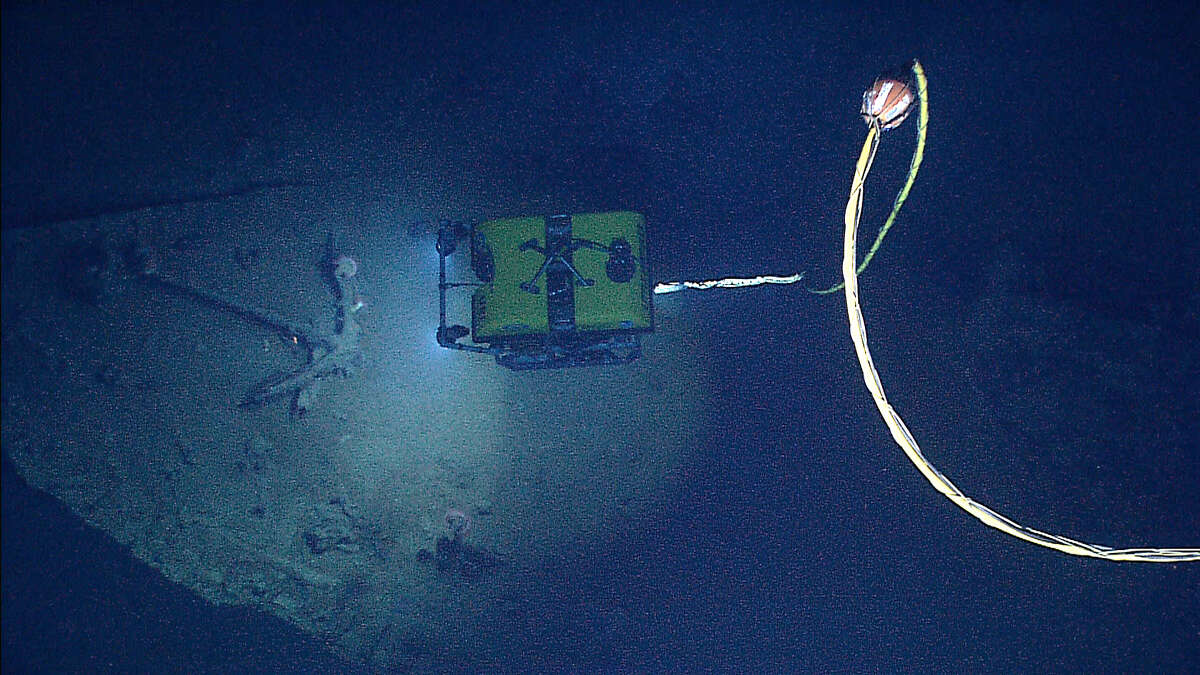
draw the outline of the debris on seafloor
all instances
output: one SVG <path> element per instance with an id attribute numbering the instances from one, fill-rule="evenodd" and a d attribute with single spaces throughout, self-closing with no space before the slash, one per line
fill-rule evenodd
<path id="1" fill-rule="evenodd" d="M 462 510 L 450 509 L 444 518 L 444 522 L 449 532 L 437 539 L 434 552 L 422 548 L 418 553 L 418 559 L 424 562 L 433 562 L 439 572 L 455 574 L 468 580 L 477 580 L 489 572 L 503 565 L 503 560 L 496 554 L 484 548 L 466 543 L 466 538 L 471 526 L 470 518 Z"/>
<path id="2" fill-rule="evenodd" d="M 90 305 L 99 305 L 107 294 L 114 274 L 114 268 L 106 237 L 96 236 L 66 245 L 60 263 L 61 268 L 59 277 L 68 296 L 77 301 Z"/>
<path id="3" fill-rule="evenodd" d="M 205 290 L 199 289 L 162 276 L 157 264 L 136 265 L 141 277 L 275 331 L 289 341 L 303 346 L 308 352 L 305 365 L 296 370 L 276 375 L 259 383 L 242 400 L 242 406 L 256 406 L 287 396 L 291 397 L 291 412 L 298 416 L 307 412 L 315 400 L 315 391 L 323 379 L 335 374 L 345 376 L 352 372 L 362 363 L 360 341 L 362 330 L 355 316 L 364 305 L 357 292 L 357 262 L 347 255 L 336 253 L 330 237 L 327 249 L 327 276 L 335 288 L 338 303 L 334 332 L 317 332 L 266 311 L 246 306 Z M 157 261 L 155 257 L 145 254 L 144 259 Z"/>
<path id="4" fill-rule="evenodd" d="M 363 547 L 363 541 L 356 523 L 357 516 L 354 507 L 342 497 L 336 496 L 314 506 L 310 524 L 302 533 L 303 540 L 314 555 L 319 555 L 334 550 L 349 553 L 359 553 Z"/>

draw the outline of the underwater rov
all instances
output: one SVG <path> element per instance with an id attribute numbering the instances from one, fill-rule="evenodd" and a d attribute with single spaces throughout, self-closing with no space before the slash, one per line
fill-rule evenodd
<path id="1" fill-rule="evenodd" d="M 441 347 L 492 354 L 499 364 L 514 370 L 525 370 L 628 363 L 641 356 L 640 336 L 653 330 L 652 288 L 645 264 L 645 219 L 640 213 L 620 212 L 521 217 L 492 220 L 473 225 L 443 222 L 438 229 L 437 246 L 439 257 L 439 323 L 436 340 Z M 471 300 L 471 327 L 446 324 L 447 291 L 461 287 L 475 287 Z M 447 282 L 446 261 L 463 239 L 469 240 L 470 266 L 477 282 Z M 459 342 L 470 335 L 471 343 Z"/>
<path id="2" fill-rule="evenodd" d="M 439 226 L 437 244 L 439 259 L 439 323 L 436 342 L 445 348 L 492 354 L 498 363 L 514 371 L 628 363 L 641 357 L 640 337 L 653 331 L 653 296 L 689 289 L 742 288 L 767 284 L 790 284 L 801 280 L 802 274 L 652 283 L 645 259 L 646 241 L 644 216 L 633 211 L 523 217 L 492 220 L 471 226 L 445 221 Z M 476 288 L 471 299 L 471 327 L 446 322 L 447 291 L 463 287 Z M 474 282 L 447 282 L 446 262 L 464 238 L 468 240 Z M 469 336 L 471 343 L 459 342 Z"/>

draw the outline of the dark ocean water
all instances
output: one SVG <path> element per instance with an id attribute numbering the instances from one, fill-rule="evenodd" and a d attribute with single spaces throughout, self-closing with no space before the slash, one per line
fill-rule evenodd
<path id="1" fill-rule="evenodd" d="M 449 178 L 515 204 L 569 194 L 570 209 L 629 208 L 646 212 L 659 280 L 808 269 L 819 280 L 836 278 L 845 193 L 864 128 L 857 116 L 860 94 L 878 73 L 919 57 L 929 74 L 932 112 L 926 162 L 900 222 L 868 274 L 879 280 L 869 289 L 899 325 L 920 328 L 924 313 L 961 311 L 989 295 L 989 279 L 1003 272 L 1024 280 L 1021 292 L 1104 319 L 1159 326 L 1155 354 L 1192 354 L 1200 334 L 1197 226 L 1200 145 L 1194 132 L 1200 80 L 1197 11 L 1185 2 L 1146 9 L 998 3 L 976 9 L 709 4 L 683 10 L 641 2 L 595 10 L 545 8 L 523 12 L 460 6 L 385 5 L 169 9 L 7 2 L 3 11 L 3 216 L 5 229 L 282 183 L 397 180 L 396 160 L 419 134 L 432 150 L 416 164 L 452 168 Z M 671 506 L 636 528 L 582 543 L 548 565 L 523 615 L 481 637 L 516 644 L 506 670 L 810 671 L 1188 672 L 1200 658 L 1200 566 L 1114 565 L 1036 549 L 986 529 L 933 493 L 887 437 L 856 372 L 840 300 L 770 289 L 757 294 L 687 299 L 714 317 L 714 353 L 733 353 L 720 371 L 719 425 Z M 100 671 L 298 672 L 351 670 L 319 642 L 260 612 L 214 608 L 161 577 L 17 477 L 7 460 L 3 469 L 3 665 L 6 672 Z M 1105 543 L 1200 546 L 1200 437 L 1195 376 L 1175 372 L 1128 406 L 1174 411 L 1173 443 L 1097 459 L 1123 466 L 1116 490 L 1148 490 L 1173 515 L 1127 522 L 1123 512 L 1071 511 L 1069 534 L 1099 533 Z M 1068 418 L 1031 448 L 996 438 L 987 495 L 1044 504 L 1085 499 L 1106 477 L 1068 472 L 1060 485 L 1017 479 L 1002 467 L 1070 462 L 1076 429 Z M 911 127 L 887 135 L 868 193 L 867 220 L 879 221 L 907 167 Z M 583 597 L 632 617 L 585 634 L 559 632 L 547 618 Z M 915 414 L 917 435 L 955 436 L 928 400 Z M 890 354 L 913 372 L 935 354 Z M 991 364 L 998 373 L 1027 367 L 1015 360 Z M 926 394 L 952 399 L 933 382 Z"/>

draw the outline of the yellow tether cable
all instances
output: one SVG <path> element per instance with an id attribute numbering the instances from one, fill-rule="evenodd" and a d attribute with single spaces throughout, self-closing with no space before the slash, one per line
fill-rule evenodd
<path id="1" fill-rule="evenodd" d="M 1170 562 L 1200 561 L 1200 548 L 1126 548 L 1118 549 L 1086 543 L 1023 526 L 966 496 L 925 458 L 913 436 L 899 415 L 888 402 L 868 347 L 865 324 L 859 301 L 856 264 L 856 238 L 860 219 L 865 181 L 878 148 L 881 130 L 879 119 L 869 119 L 870 126 L 858 160 L 845 212 L 845 233 L 842 272 L 851 335 L 866 384 L 893 438 L 932 486 L 961 508 L 987 525 L 1025 541 L 1071 554 L 1115 561 Z M 925 74 L 919 62 L 913 61 L 912 70 L 916 80 L 919 105 L 919 143 L 910 168 L 909 178 L 895 202 L 892 213 L 864 262 L 874 253 L 908 193 L 923 154 L 925 131 L 928 121 L 928 107 Z"/>

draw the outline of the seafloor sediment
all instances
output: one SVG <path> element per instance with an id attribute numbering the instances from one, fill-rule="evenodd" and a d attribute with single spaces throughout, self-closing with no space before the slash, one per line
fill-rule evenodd
<path id="1" fill-rule="evenodd" d="M 614 370 L 580 369 L 529 376 L 505 371 L 485 356 L 445 351 L 436 347 L 436 255 L 428 232 L 407 225 L 407 205 L 391 196 L 354 201 L 293 188 L 203 203 L 149 209 L 4 233 L 3 447 L 31 484 L 51 493 L 152 566 L 214 603 L 251 605 L 279 615 L 335 645 L 351 658 L 384 667 L 416 667 L 441 660 L 521 597 L 521 584 L 556 550 L 633 520 L 669 493 L 671 477 L 687 464 L 703 414 L 697 400 L 706 375 L 692 335 L 673 335 L 670 323 L 646 344 L 652 356 Z M 336 333 L 337 297 L 326 270 L 329 236 L 358 263 L 362 359 L 343 376 L 322 377 L 299 414 L 285 397 L 246 407 L 246 395 L 271 376 L 301 369 L 309 355 L 287 334 L 157 281 L 188 287 L 281 317 L 318 335 Z M 146 279 L 128 253 L 154 251 L 154 279 Z M 446 513 L 463 512 L 472 522 L 457 540 Z M 465 312 L 465 296 L 450 308 Z"/>

